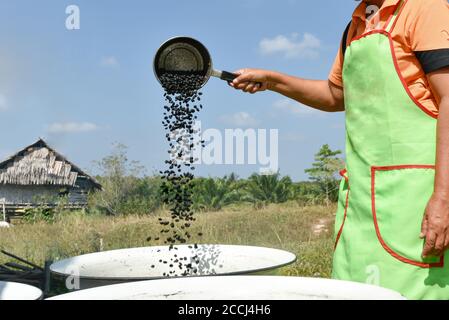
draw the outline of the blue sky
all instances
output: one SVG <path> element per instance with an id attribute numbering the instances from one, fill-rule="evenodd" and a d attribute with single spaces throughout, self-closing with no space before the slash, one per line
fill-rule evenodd
<path id="1" fill-rule="evenodd" d="M 149 173 L 162 168 L 167 152 L 161 123 L 163 100 L 162 91 L 152 72 L 152 57 L 161 43 L 175 35 L 187 35 L 197 38 L 209 48 L 217 68 L 231 71 L 245 67 L 272 69 L 307 78 L 326 79 L 339 45 L 342 33 L 356 4 L 354 1 L 248 0 L 194 0 L 190 1 L 174 0 L 38 0 L 0 0 L 0 7 L 0 133 L 2 137 L 0 145 L 0 157 L 3 158 L 42 137 L 72 161 L 91 172 L 95 170 L 91 162 L 109 154 L 113 142 L 120 142 L 128 146 L 130 159 L 139 161 L 147 167 Z M 252 96 L 233 91 L 223 81 L 212 79 L 204 89 L 204 109 L 200 116 L 203 128 L 235 128 L 249 126 L 270 129 L 279 129 L 280 167 L 281 173 L 290 175 L 296 180 L 306 179 L 304 169 L 310 166 L 314 155 L 321 145 L 328 143 L 334 148 L 344 149 L 344 115 L 312 112 L 273 93 L 264 93 Z M 220 176 L 233 171 L 244 177 L 258 170 L 258 166 L 199 166 L 198 174 L 205 176 Z M 65 28 L 66 7 L 73 4 L 79 6 L 81 13 L 81 29 L 70 31 Z"/>

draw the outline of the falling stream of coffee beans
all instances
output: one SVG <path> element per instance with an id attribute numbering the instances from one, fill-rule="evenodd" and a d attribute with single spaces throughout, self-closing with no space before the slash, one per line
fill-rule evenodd
<path id="1" fill-rule="evenodd" d="M 188 231 L 195 219 L 192 207 L 193 170 L 195 170 L 194 163 L 198 160 L 193 158 L 192 150 L 204 143 L 200 139 L 200 131 L 194 127 L 198 112 L 203 108 L 200 102 L 202 94 L 199 90 L 204 82 L 204 76 L 193 73 L 167 73 L 161 75 L 160 80 L 165 91 L 164 95 L 167 105 L 164 106 L 164 116 L 163 125 L 166 132 L 166 138 L 169 144 L 169 160 L 164 161 L 168 169 L 160 172 L 163 180 L 162 187 L 163 202 L 170 208 L 171 219 L 158 219 L 161 226 L 160 235 L 154 240 L 164 240 L 164 244 L 169 245 L 171 250 L 176 250 L 175 244 L 186 244 L 192 236 Z M 170 271 L 162 275 L 166 277 L 181 275 L 185 276 L 199 273 L 198 267 L 201 258 L 197 255 L 190 257 L 179 257 L 175 254 L 169 261 L 161 260 L 159 262 L 170 266 Z M 196 243 L 190 249 L 198 249 Z M 197 236 L 203 236 L 200 232 Z"/>

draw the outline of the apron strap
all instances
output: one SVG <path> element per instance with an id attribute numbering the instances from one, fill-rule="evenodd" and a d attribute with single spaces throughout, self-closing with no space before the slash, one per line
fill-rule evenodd
<path id="1" fill-rule="evenodd" d="M 384 30 L 389 33 L 392 31 L 396 23 L 404 5 L 407 0 L 401 0 L 398 4 L 393 15 L 390 17 L 386 24 L 386 26 Z"/>

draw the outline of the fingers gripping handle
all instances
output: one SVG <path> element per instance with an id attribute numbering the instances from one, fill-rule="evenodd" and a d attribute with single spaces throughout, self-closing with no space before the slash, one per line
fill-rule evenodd
<path id="1" fill-rule="evenodd" d="M 239 76 L 236 74 L 225 71 L 222 71 L 221 74 L 220 79 L 226 81 L 231 82 L 237 78 Z"/>
<path id="2" fill-rule="evenodd" d="M 233 73 L 231 73 L 226 71 L 222 71 L 220 76 L 220 80 L 221 79 L 228 82 L 229 83 L 236 79 L 240 75 Z M 262 83 L 257 82 L 256 84 L 260 87 L 262 87 Z"/>
<path id="3" fill-rule="evenodd" d="M 212 74 L 212 76 L 214 76 L 220 78 L 220 79 L 228 82 L 229 83 L 233 81 L 237 78 L 239 77 L 239 75 L 234 73 L 232 73 L 225 71 L 216 71 L 214 70 Z M 262 83 L 257 82 L 258 87 L 262 87 Z"/>

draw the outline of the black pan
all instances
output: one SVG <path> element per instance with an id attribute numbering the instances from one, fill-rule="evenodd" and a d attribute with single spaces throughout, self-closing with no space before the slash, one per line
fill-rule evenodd
<path id="1" fill-rule="evenodd" d="M 188 37 L 175 37 L 165 42 L 158 50 L 154 59 L 154 73 L 159 82 L 162 75 L 167 72 L 180 73 L 195 73 L 204 76 L 203 87 L 211 77 L 216 77 L 228 82 L 233 81 L 238 75 L 225 71 L 214 70 L 211 57 L 207 49 L 202 43 L 195 39 Z"/>

